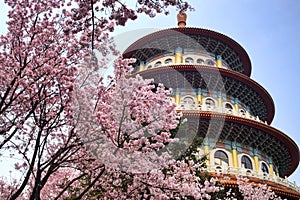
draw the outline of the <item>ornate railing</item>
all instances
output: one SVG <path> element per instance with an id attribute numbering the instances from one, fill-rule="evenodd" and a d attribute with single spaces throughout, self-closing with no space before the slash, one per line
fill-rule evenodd
<path id="1" fill-rule="evenodd" d="M 228 114 L 240 117 L 242 117 L 260 122 L 266 124 L 268 123 L 261 120 L 260 120 L 258 116 L 254 116 L 247 112 L 246 111 L 242 112 L 238 110 L 233 109 L 229 109 L 222 107 L 214 106 L 210 106 L 198 104 L 179 104 L 178 106 L 177 104 L 176 110 L 182 111 L 187 110 L 196 110 L 205 111 L 218 112 L 224 114 Z"/>
<path id="2" fill-rule="evenodd" d="M 249 169 L 232 167 L 231 166 L 227 167 L 216 165 L 208 165 L 206 169 L 205 170 L 211 173 L 215 173 L 224 175 L 228 174 L 229 175 L 237 175 L 246 177 L 250 177 L 257 178 L 262 180 L 269 181 L 285 186 L 298 192 L 300 192 L 300 187 L 298 186 L 297 185 L 295 181 L 294 182 L 290 182 L 287 178 L 282 178 L 274 174 L 265 173 L 261 172 L 257 172 L 253 170 Z"/>

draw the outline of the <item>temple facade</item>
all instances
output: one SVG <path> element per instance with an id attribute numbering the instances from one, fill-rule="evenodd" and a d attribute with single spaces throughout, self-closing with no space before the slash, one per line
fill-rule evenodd
<path id="1" fill-rule="evenodd" d="M 128 58 L 136 58 L 133 75 L 139 74 L 145 78 L 151 78 L 157 83 L 162 83 L 173 91 L 171 97 L 177 106 L 177 110 L 183 113 L 183 118 L 187 118 L 188 128 L 184 134 L 188 134 L 203 138 L 203 145 L 198 149 L 197 156 L 207 156 L 206 165 L 206 170 L 214 176 L 231 176 L 230 180 L 224 181 L 225 186 L 236 187 L 235 175 L 246 176 L 253 182 L 268 184 L 277 194 L 290 199 L 300 199 L 300 188 L 294 183 L 289 182 L 287 177 L 295 171 L 299 163 L 299 148 L 291 138 L 279 130 L 271 126 L 274 115 L 274 103 L 269 93 L 260 85 L 250 78 L 252 65 L 247 52 L 237 42 L 223 34 L 209 30 L 198 28 L 186 27 L 186 14 L 181 12 L 178 16 L 178 27 L 162 30 L 145 36 L 129 46 L 123 55 Z"/>

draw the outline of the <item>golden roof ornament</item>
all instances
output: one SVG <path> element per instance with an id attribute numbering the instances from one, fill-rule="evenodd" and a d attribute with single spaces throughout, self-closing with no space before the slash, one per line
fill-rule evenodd
<path id="1" fill-rule="evenodd" d="M 186 26 L 186 20 L 187 16 L 185 12 L 179 12 L 177 16 L 178 25 L 181 29 L 182 28 Z"/>

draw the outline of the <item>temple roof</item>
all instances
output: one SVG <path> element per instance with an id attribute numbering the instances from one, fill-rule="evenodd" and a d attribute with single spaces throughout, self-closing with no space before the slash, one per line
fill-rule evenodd
<path id="1" fill-rule="evenodd" d="M 281 177 L 288 176 L 292 174 L 296 169 L 299 163 L 300 155 L 298 146 L 292 139 L 282 132 L 266 124 L 236 116 L 230 115 L 231 114 L 226 115 L 214 112 L 198 111 L 183 111 L 184 117 L 188 118 L 189 124 L 192 124 L 191 131 L 193 126 L 197 130 L 201 137 L 205 137 L 210 130 L 216 137 L 216 139 L 233 141 L 243 145 L 255 148 L 267 155 L 271 156 L 274 163 L 278 168 Z M 210 137 L 215 136 L 210 133 Z M 217 134 L 220 129 L 221 133 Z"/>
<path id="2" fill-rule="evenodd" d="M 203 65 L 188 65 L 182 64 L 180 65 L 172 65 L 149 69 L 138 73 L 145 78 L 153 78 L 155 82 L 164 84 L 168 88 L 173 88 L 173 89 L 182 87 L 193 88 L 206 88 L 212 91 L 223 91 L 227 94 L 238 99 L 245 104 L 248 105 L 250 110 L 254 116 L 258 116 L 262 121 L 266 121 L 271 124 L 275 112 L 274 103 L 269 93 L 261 86 L 256 82 L 247 76 L 231 70 Z"/>
<path id="3" fill-rule="evenodd" d="M 184 49 L 192 50 L 196 52 L 199 51 L 203 52 L 203 49 L 210 54 L 219 55 L 221 56 L 223 61 L 227 63 L 230 68 L 231 69 L 249 76 L 251 75 L 251 62 L 247 53 L 239 44 L 232 39 L 220 33 L 205 29 L 197 28 L 186 27 L 182 28 L 174 28 L 162 30 L 148 35 L 138 40 L 128 47 L 125 51 L 123 55 L 126 58 L 136 58 L 138 63 L 141 61 L 146 61 L 150 59 L 159 55 L 164 55 L 168 54 L 173 53 L 176 48 L 180 47 Z"/>

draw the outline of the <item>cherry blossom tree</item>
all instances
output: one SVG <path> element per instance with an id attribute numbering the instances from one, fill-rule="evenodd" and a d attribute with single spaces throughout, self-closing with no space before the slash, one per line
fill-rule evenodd
<path id="1" fill-rule="evenodd" d="M 83 60 L 93 54 L 93 49 L 97 48 L 105 57 L 108 48 L 113 50 L 113 45 L 109 43 L 108 33 L 113 30 L 115 25 L 124 25 L 128 19 L 133 20 L 137 18 L 137 13 L 144 13 L 153 18 L 157 13 L 167 13 L 168 6 L 176 6 L 182 10 L 190 8 L 186 2 L 165 0 L 157 1 L 137 1 L 134 9 L 127 6 L 120 1 L 106 1 L 102 0 L 86 1 L 54 1 L 20 0 L 14 1 L 6 0 L 5 3 L 11 8 L 8 14 L 8 32 L 0 37 L 1 50 L 0 55 L 1 65 L 0 70 L 0 125 L 0 147 L 1 153 L 20 160 L 15 163 L 15 169 L 22 173 L 20 180 L 14 180 L 11 185 L 5 180 L 1 180 L 1 197 L 14 199 L 18 198 L 33 199 L 40 199 L 43 188 L 50 188 L 51 182 L 56 182 L 56 198 L 60 198 L 75 187 L 76 182 L 86 179 L 90 181 L 80 192 L 75 194 L 77 199 L 83 197 L 105 172 L 105 165 L 95 158 L 95 152 L 89 150 L 94 148 L 82 137 L 93 129 L 93 133 L 103 134 L 112 140 L 118 148 L 124 148 L 128 150 L 136 148 L 155 150 L 162 147 L 164 143 L 173 142 L 170 138 L 169 130 L 177 125 L 177 117 L 173 107 L 170 103 L 166 104 L 166 109 L 156 114 L 166 114 L 163 125 L 152 121 L 151 116 L 139 116 L 143 110 L 133 104 L 131 108 L 132 116 L 131 122 L 135 122 L 137 127 L 144 123 L 151 123 L 149 130 L 157 128 L 164 128 L 160 131 L 149 132 L 156 142 L 149 143 L 136 131 L 134 136 L 126 135 L 124 131 L 118 131 L 116 140 L 114 130 L 107 127 L 102 118 L 101 109 L 111 109 L 107 101 L 106 106 L 99 109 L 99 105 L 103 106 L 103 99 L 108 98 L 105 94 L 102 98 L 103 91 L 114 91 L 103 86 L 101 77 L 93 71 L 105 65 L 105 60 L 96 60 L 96 63 L 88 64 L 89 68 L 79 67 Z M 161 88 L 152 98 L 152 103 L 165 107 L 159 103 L 167 103 L 165 90 Z M 130 126 L 123 120 L 121 112 L 121 124 L 126 131 Z M 151 90 L 151 86 L 142 86 L 140 93 Z M 95 122 L 91 117 L 98 117 L 98 126 Z"/>
<path id="2" fill-rule="evenodd" d="M 90 112 L 86 112 L 87 108 L 86 104 L 80 110 L 84 122 L 80 123 L 81 133 L 85 133 L 85 138 L 81 137 L 86 147 L 92 152 L 96 159 L 83 163 L 84 168 L 77 163 L 71 171 L 72 176 L 68 176 L 69 170 L 62 169 L 49 179 L 42 193 L 49 198 L 91 198 L 129 199 L 136 198 L 140 199 L 155 198 L 194 197 L 198 199 L 206 197 L 211 193 L 220 190 L 215 186 L 216 180 L 202 181 L 199 172 L 200 166 L 191 160 L 176 160 L 169 154 L 168 149 L 161 150 L 169 144 L 177 141 L 172 131 L 178 126 L 180 116 L 175 110 L 175 104 L 171 102 L 168 96 L 170 92 L 161 85 L 154 86 L 150 80 L 144 80 L 139 76 L 130 78 L 132 67 L 127 64 L 133 60 L 124 60 L 118 59 L 115 63 L 115 75 L 110 88 L 98 87 L 98 98 L 94 98 L 96 106 L 96 121 Z M 78 100 L 88 98 L 90 103 L 92 99 L 89 92 Z M 89 88 L 94 84 L 89 84 L 84 90 Z M 56 179 L 62 180 L 59 184 Z"/>

